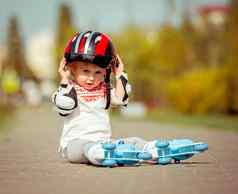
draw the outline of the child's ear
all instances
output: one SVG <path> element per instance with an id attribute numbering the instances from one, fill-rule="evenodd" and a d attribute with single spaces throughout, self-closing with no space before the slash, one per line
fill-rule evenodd
<path id="1" fill-rule="evenodd" d="M 76 72 L 75 71 L 75 65 L 71 63 L 67 66 L 68 68 L 68 70 L 72 73 Z"/>
<path id="2" fill-rule="evenodd" d="M 68 71 L 70 74 L 69 80 L 70 78 L 70 80 L 74 80 L 74 73 L 75 75 L 73 68 L 74 67 L 70 64 L 69 63 L 66 67 L 65 65 L 65 71 Z"/>

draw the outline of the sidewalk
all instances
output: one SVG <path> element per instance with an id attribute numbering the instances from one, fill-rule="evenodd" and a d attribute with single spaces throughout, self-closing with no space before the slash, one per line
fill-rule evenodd
<path id="1" fill-rule="evenodd" d="M 0 144 L 0 194 L 71 194 L 75 193 L 80 194 L 130 194 L 134 193 L 139 194 L 209 194 L 238 193 L 238 134 L 229 132 L 230 133 L 200 130 L 176 129 L 172 126 L 160 125 L 156 123 L 139 121 L 125 121 L 118 119 L 113 119 L 114 136 L 139 136 L 147 139 L 151 139 L 155 137 L 170 138 L 180 138 L 187 137 L 208 142 L 209 146 L 209 150 L 201 155 L 195 156 L 182 164 L 176 165 L 159 166 L 145 165 L 138 167 L 102 168 L 88 165 L 72 164 L 61 161 L 57 153 L 57 148 L 60 135 L 60 127 L 61 119 L 47 106 L 37 110 L 26 109 L 18 112 L 17 118 L 12 118 L 13 122 L 7 125 L 9 129 L 9 133 L 2 138 Z"/>

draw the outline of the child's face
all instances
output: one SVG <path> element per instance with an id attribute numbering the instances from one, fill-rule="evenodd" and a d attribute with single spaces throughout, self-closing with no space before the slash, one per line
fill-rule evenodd
<path id="1" fill-rule="evenodd" d="M 74 78 L 77 84 L 78 84 L 86 89 L 92 89 L 100 84 L 104 79 L 104 77 L 106 73 L 106 69 L 100 67 L 94 64 L 85 62 L 74 62 L 68 65 Z"/>

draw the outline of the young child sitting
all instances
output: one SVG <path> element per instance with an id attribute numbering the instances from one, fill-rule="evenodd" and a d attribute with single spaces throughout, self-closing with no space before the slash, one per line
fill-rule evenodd
<path id="1" fill-rule="evenodd" d="M 111 128 L 108 110 L 111 105 L 122 106 L 127 105 L 129 95 L 131 91 L 131 87 L 128 81 L 127 75 L 124 71 L 124 65 L 120 57 L 116 53 L 111 40 L 105 33 L 90 31 L 76 34 L 67 44 L 64 55 L 59 67 L 59 72 L 61 79 L 60 86 L 57 91 L 53 94 L 52 99 L 60 115 L 64 117 L 64 124 L 60 142 L 60 146 L 59 150 L 64 158 L 70 162 L 81 163 L 90 163 L 96 165 L 102 165 L 104 153 L 101 142 L 113 142 L 117 143 L 122 141 L 127 144 L 133 145 L 136 149 L 149 151 L 152 156 L 152 160 L 158 159 L 158 155 L 154 153 L 156 141 L 149 142 L 137 137 L 132 137 L 121 140 L 111 140 Z M 110 82 L 110 78 L 111 72 L 115 78 L 115 83 L 113 87 Z"/>

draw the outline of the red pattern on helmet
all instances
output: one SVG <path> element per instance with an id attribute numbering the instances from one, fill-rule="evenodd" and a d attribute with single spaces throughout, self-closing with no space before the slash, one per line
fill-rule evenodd
<path id="1" fill-rule="evenodd" d="M 68 40 L 70 41 L 68 41 L 64 50 L 64 53 L 70 53 L 72 48 L 72 45 L 74 40 L 78 35 L 80 33 L 76 33 L 71 39 Z"/>
<path id="2" fill-rule="evenodd" d="M 87 37 L 83 36 L 80 41 L 79 46 L 77 53 L 84 53 L 85 45 Z"/>
<path id="3" fill-rule="evenodd" d="M 101 35 L 101 40 L 99 42 L 96 46 L 96 54 L 99 55 L 105 55 L 106 49 L 109 42 L 109 37 L 105 36 L 107 35 L 101 34 L 100 37 Z"/>

